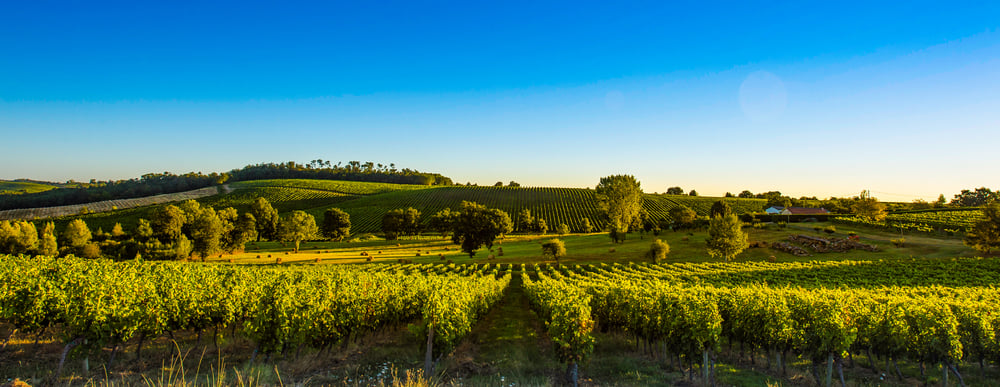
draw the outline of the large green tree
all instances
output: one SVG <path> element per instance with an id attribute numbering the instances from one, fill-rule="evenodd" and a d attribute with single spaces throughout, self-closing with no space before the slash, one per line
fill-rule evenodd
<path id="1" fill-rule="evenodd" d="M 450 208 L 446 208 L 431 216 L 428 226 L 432 230 L 441 233 L 446 238 L 451 234 L 457 213 L 450 210 Z"/>
<path id="2" fill-rule="evenodd" d="M 534 231 L 535 225 L 535 220 L 531 213 L 530 209 L 525 208 L 518 213 L 516 226 L 516 230 L 522 233 L 526 233 Z"/>
<path id="3" fill-rule="evenodd" d="M 76 249 L 81 248 L 90 242 L 92 238 L 92 234 L 85 222 L 81 219 L 74 219 L 68 223 L 64 230 L 60 235 L 60 244 L 67 248 Z"/>
<path id="4" fill-rule="evenodd" d="M 875 221 L 882 221 L 886 216 L 886 204 L 879 202 L 877 198 L 871 197 L 869 191 L 863 191 L 853 205 L 852 210 L 857 216 Z"/>
<path id="5" fill-rule="evenodd" d="M 319 231 L 313 216 L 303 211 L 295 211 L 290 214 L 282 218 L 279 224 L 279 239 L 283 241 L 294 242 L 294 251 L 298 252 L 301 241 L 311 239 L 316 237 Z"/>
<path id="6" fill-rule="evenodd" d="M 249 211 L 254 216 L 258 242 L 262 238 L 270 240 L 276 240 L 278 231 L 279 217 L 278 213 L 271 205 L 267 199 L 259 197 L 254 200 Z"/>
<path id="7" fill-rule="evenodd" d="M 981 187 L 974 190 L 963 190 L 958 194 L 956 194 L 951 202 L 952 205 L 964 207 L 974 207 L 983 206 L 996 201 L 1000 199 L 1000 191 L 993 191 L 990 189 L 985 187 Z"/>
<path id="8" fill-rule="evenodd" d="M 670 209 L 668 213 L 672 219 L 676 228 L 684 228 L 691 227 L 694 223 L 697 217 L 697 213 L 693 210 L 685 206 L 681 205 Z"/>
<path id="9" fill-rule="evenodd" d="M 730 206 L 726 201 L 722 200 L 717 200 L 719 201 L 714 202 L 710 209 L 710 217 L 714 217 L 720 215 L 727 215 L 733 213 L 733 212 Z"/>
<path id="10" fill-rule="evenodd" d="M 976 223 L 973 228 L 967 231 L 964 241 L 965 244 L 987 254 L 993 251 L 1000 250 L 1000 203 L 992 203 L 983 209 L 985 219 Z"/>
<path id="11" fill-rule="evenodd" d="M 708 231 L 709 237 L 706 241 L 707 245 L 708 254 L 713 257 L 722 257 L 728 262 L 748 247 L 748 237 L 746 233 L 742 231 L 742 224 L 735 214 L 730 213 L 723 215 L 718 215 L 711 218 Z"/>
<path id="12" fill-rule="evenodd" d="M 603 211 L 610 222 L 620 224 L 623 232 L 628 232 L 628 227 L 634 223 L 639 214 L 642 207 L 642 190 L 638 181 L 632 175 L 614 175 L 601 178 L 595 189 Z"/>
<path id="13" fill-rule="evenodd" d="M 2 221 L 0 224 L 0 253 L 23 254 L 33 252 L 37 249 L 39 240 L 39 235 L 37 230 L 33 223 L 25 221 L 16 221 L 12 223 L 7 221 Z"/>
<path id="14" fill-rule="evenodd" d="M 220 250 L 222 236 L 224 232 L 224 225 L 212 207 L 206 207 L 204 208 L 189 208 L 189 212 L 198 212 L 190 217 L 190 223 L 186 225 L 189 231 L 194 253 L 196 253 L 204 260 L 210 255 Z"/>
<path id="15" fill-rule="evenodd" d="M 412 207 L 405 209 L 397 209 L 388 211 L 382 218 L 382 230 L 386 239 L 391 240 L 396 240 L 399 236 L 414 235 L 418 235 L 420 231 L 420 212 Z"/>
<path id="16" fill-rule="evenodd" d="M 542 245 L 543 256 L 548 257 L 557 260 L 562 257 L 566 255 L 566 251 L 564 242 L 559 239 L 552 239 Z"/>
<path id="17" fill-rule="evenodd" d="M 338 208 L 330 208 L 324 212 L 324 215 L 321 229 L 323 236 L 331 240 L 340 241 L 349 236 L 351 228 L 350 215 Z"/>
<path id="18" fill-rule="evenodd" d="M 58 248 L 57 239 L 55 235 L 55 226 L 53 222 L 47 222 L 43 227 L 39 241 L 38 254 L 48 256 L 54 256 L 58 254 Z"/>
<path id="19" fill-rule="evenodd" d="M 178 207 L 174 205 L 167 205 L 156 210 L 151 214 L 150 224 L 156 237 L 163 243 L 168 243 L 177 240 L 183 233 L 183 227 L 187 219 L 183 211 Z"/>
<path id="20" fill-rule="evenodd" d="M 462 251 L 468 253 L 470 257 L 474 257 L 476 250 L 485 245 L 487 248 L 491 248 L 497 238 L 512 231 L 511 219 L 506 212 L 496 209 L 491 209 L 473 202 L 463 201 L 458 214 L 455 218 L 452 241 L 461 245 Z"/>
<path id="21" fill-rule="evenodd" d="M 243 250 L 246 243 L 256 238 L 256 220 L 250 212 L 239 214 L 235 208 L 229 207 L 216 212 L 222 224 L 222 232 L 220 242 L 220 246 L 222 250 L 230 253 Z"/>

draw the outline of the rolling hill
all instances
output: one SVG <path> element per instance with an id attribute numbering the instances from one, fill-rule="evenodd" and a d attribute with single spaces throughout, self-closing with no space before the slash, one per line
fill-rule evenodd
<path id="1" fill-rule="evenodd" d="M 470 201 L 506 211 L 516 223 L 519 211 L 528 208 L 534 217 L 544 219 L 551 230 L 563 222 L 574 231 L 582 229 L 582 218 L 589 218 L 595 229 L 604 228 L 598 199 L 593 189 L 541 187 L 430 186 L 341 181 L 297 179 L 277 179 L 240 182 L 230 184 L 228 193 L 204 197 L 197 200 L 203 204 L 218 208 L 233 207 L 244 212 L 257 197 L 264 197 L 282 214 L 302 209 L 321 220 L 324 211 L 330 208 L 339 208 L 351 215 L 352 233 L 370 233 L 380 231 L 381 217 L 389 210 L 412 207 L 422 212 L 425 225 L 433 214 L 445 208 L 458 209 L 462 201 Z M 748 199 L 645 194 L 644 207 L 654 219 L 668 218 L 670 209 L 683 205 L 693 209 L 700 215 L 707 215 L 712 203 L 721 199 L 727 201 L 737 213 L 762 212 L 765 203 L 764 199 Z M 148 218 L 154 209 L 165 204 L 60 218 L 57 222 L 64 223 L 73 218 L 83 218 L 93 230 L 100 226 L 106 230 L 118 221 L 127 229 L 135 226 L 139 218 Z"/>

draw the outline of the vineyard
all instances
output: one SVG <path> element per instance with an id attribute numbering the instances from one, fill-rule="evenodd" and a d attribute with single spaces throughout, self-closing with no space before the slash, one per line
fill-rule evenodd
<path id="1" fill-rule="evenodd" d="M 241 181 L 230 184 L 231 189 L 238 189 L 256 187 L 290 188 L 301 189 L 308 189 L 334 192 L 346 195 L 371 195 L 385 193 L 395 191 L 428 189 L 428 186 L 420 185 L 398 184 L 365 182 L 326 180 L 304 179 L 269 179 L 265 180 Z"/>
<path id="2" fill-rule="evenodd" d="M 338 207 L 351 215 L 353 232 L 379 232 L 382 216 L 389 210 L 412 207 L 422 211 L 425 224 L 434 213 L 446 208 L 457 209 L 462 201 L 471 201 L 507 212 L 516 225 L 520 210 L 529 209 L 533 217 L 544 219 L 551 229 L 560 224 L 566 224 L 575 232 L 583 229 L 583 218 L 588 218 L 596 231 L 604 228 L 599 200 L 593 190 L 574 188 L 469 187 L 456 186 L 392 192 L 370 196 L 344 202 L 330 207 Z M 722 198 L 698 197 L 648 194 L 644 196 L 644 207 L 653 219 L 670 219 L 669 210 L 681 205 L 689 206 L 700 215 L 707 215 L 712 204 Z M 756 212 L 763 211 L 764 200 L 725 198 L 737 213 Z M 320 217 L 327 207 L 308 210 L 315 216 Z"/>
<path id="3" fill-rule="evenodd" d="M 134 262 L 121 263 L 64 258 L 0 256 L 0 321 L 23 333 L 37 333 L 46 329 L 59 329 L 64 340 L 63 360 L 68 354 L 88 360 L 102 353 L 102 348 L 112 348 L 110 359 L 104 359 L 110 367 L 119 349 L 132 344 L 140 357 L 143 343 L 183 331 L 214 332 L 233 330 L 256 344 L 251 362 L 259 355 L 267 356 L 294 347 L 326 348 L 347 338 L 402 323 L 418 322 L 432 346 L 440 353 L 454 346 L 489 307 L 499 299 L 510 280 L 509 266 L 485 265 L 334 266 L 250 267 Z M 57 375 L 65 364 L 60 363 Z"/>
<path id="4" fill-rule="evenodd" d="M 637 352 L 686 379 L 715 380 L 717 366 L 753 367 L 779 378 L 806 374 L 822 386 L 831 380 L 882 374 L 901 383 L 958 378 L 973 385 L 995 371 L 990 363 L 1000 357 L 1000 316 L 995 311 L 1000 299 L 1000 258 L 905 259 L 872 261 L 692 263 L 604 263 L 583 265 L 479 264 L 246 265 L 128 262 L 0 255 L 0 326 L 29 337 L 46 330 L 57 330 L 69 363 L 53 366 L 49 377 L 93 360 L 112 366 L 116 356 L 142 357 L 144 343 L 185 334 L 209 335 L 214 343 L 229 342 L 218 335 L 234 335 L 253 344 L 243 356 L 231 361 L 266 361 L 273 356 L 298 357 L 303 348 L 313 353 L 404 324 L 428 341 L 427 354 L 413 352 L 409 358 L 424 358 L 424 368 L 432 371 L 442 356 L 458 346 L 511 285 L 524 294 L 540 320 L 554 352 L 549 355 L 565 365 L 568 378 L 594 374 L 591 359 L 610 347 L 602 342 L 623 337 L 634 343 Z"/>
<path id="5" fill-rule="evenodd" d="M 920 365 L 922 379 L 924 366 L 941 364 L 940 379 L 946 381 L 951 374 L 964 384 L 960 367 L 1000 358 L 1000 317 L 995 312 L 1000 300 L 1000 292 L 995 288 L 1000 271 L 1000 259 L 908 260 L 897 262 L 835 262 L 811 264 L 773 264 L 759 263 L 654 265 L 646 264 L 570 266 L 535 266 L 522 272 L 525 287 L 540 313 L 547 319 L 552 339 L 561 346 L 562 361 L 572 364 L 588 357 L 593 349 L 595 325 L 604 331 L 616 331 L 635 337 L 647 352 L 687 371 L 693 380 L 696 368 L 702 380 L 715 380 L 715 365 L 724 354 L 727 359 L 762 356 L 776 373 L 786 374 L 789 360 L 800 358 L 810 360 L 811 373 L 818 385 L 831 385 L 831 378 L 837 378 L 844 385 L 843 364 L 860 365 L 902 381 L 915 375 L 905 375 L 898 364 L 903 361 Z"/>
<path id="6" fill-rule="evenodd" d="M 106 212 L 116 210 L 149 206 L 164 203 L 208 197 L 219 193 L 219 187 L 207 187 L 196 190 L 138 198 L 112 200 L 76 205 L 8 210 L 0 211 L 0 220 L 24 219 L 26 220 L 52 218 L 79 214 L 85 209 L 89 212 Z"/>
<path id="7" fill-rule="evenodd" d="M 977 208 L 962 208 L 960 209 L 915 211 L 888 214 L 884 221 L 875 221 L 854 216 L 840 217 L 833 219 L 836 223 L 867 226 L 887 230 L 897 231 L 901 229 L 907 231 L 916 231 L 926 233 L 940 233 L 951 235 L 963 233 L 972 228 L 976 222 L 982 221 L 984 217 L 982 210 Z"/>

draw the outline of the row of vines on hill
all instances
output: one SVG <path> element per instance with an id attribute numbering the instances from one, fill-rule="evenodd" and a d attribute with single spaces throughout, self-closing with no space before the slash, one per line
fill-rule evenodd
<path id="1" fill-rule="evenodd" d="M 904 379 L 896 361 L 906 360 L 922 364 L 942 364 L 943 378 L 951 374 L 961 379 L 958 364 L 1000 360 L 1000 316 L 995 311 L 1000 302 L 1000 291 L 977 276 L 984 270 L 991 274 L 987 281 L 996 281 L 998 259 L 972 259 L 961 262 L 932 261 L 927 266 L 913 260 L 887 270 L 898 274 L 907 265 L 912 274 L 934 279 L 946 273 L 953 278 L 948 287 L 939 285 L 907 287 L 870 286 L 853 288 L 842 287 L 848 277 L 860 278 L 879 271 L 878 267 L 843 263 L 839 285 L 832 281 L 823 286 L 804 277 L 782 282 L 780 287 L 765 286 L 770 266 L 749 266 L 742 264 L 692 264 L 683 266 L 632 264 L 626 265 L 534 266 L 535 280 L 524 274 L 525 288 L 534 306 L 545 320 L 563 361 L 571 365 L 584 358 L 593 350 L 593 329 L 620 331 L 635 337 L 645 350 L 681 364 L 687 362 L 691 373 L 698 364 L 705 380 L 714 379 L 714 363 L 725 345 L 732 354 L 734 346 L 765 355 L 783 374 L 790 355 L 811 360 L 813 375 L 821 385 L 829 385 L 835 371 L 843 383 L 842 365 L 846 356 L 867 357 L 866 367 Z M 947 271 L 967 263 L 978 264 L 978 270 Z M 764 279 L 735 278 L 738 273 L 764 274 Z M 824 263 L 805 264 L 799 266 L 835 267 Z M 878 277 L 890 284 L 890 274 Z M 825 379 L 819 366 L 826 364 Z M 885 360 L 883 365 L 874 361 L 877 357 Z"/>
<path id="2" fill-rule="evenodd" d="M 880 221 L 854 216 L 838 217 L 833 220 L 838 223 L 865 226 L 894 231 L 902 230 L 929 233 L 942 233 L 953 235 L 966 232 L 979 222 L 985 219 L 982 209 L 963 209 L 957 210 L 923 211 L 888 214 L 885 219 Z"/>
<path id="3" fill-rule="evenodd" d="M 422 211 L 424 224 L 429 221 L 430 216 L 445 208 L 457 209 L 462 200 L 470 201 L 507 212 L 511 216 L 513 224 L 517 224 L 520 210 L 529 209 L 533 217 L 545 220 L 550 229 L 564 223 L 574 232 L 583 230 L 583 218 L 588 219 L 595 230 L 602 230 L 606 226 L 597 196 L 593 190 L 574 188 L 467 187 L 440 187 L 406 192 L 393 192 L 348 201 L 335 205 L 351 215 L 352 229 L 356 232 L 376 232 L 380 230 L 382 216 L 389 210 L 412 207 Z M 692 208 L 700 215 L 707 215 L 713 202 L 720 199 L 665 195 L 645 195 L 643 206 L 654 220 L 670 219 L 669 209 L 682 205 Z M 726 198 L 736 213 L 759 212 L 763 210 L 764 200 Z M 319 208 L 308 211 L 318 217 L 325 208 Z"/>
<path id="4" fill-rule="evenodd" d="M 509 271 L 494 265 L 478 265 L 459 268 L 442 265 L 416 265 L 405 275 L 391 265 L 377 265 L 377 270 L 354 266 L 310 267 L 257 267 L 163 263 L 135 261 L 116 263 L 104 260 L 15 256 L 0 256 L 0 321 L 19 331 L 31 333 L 54 327 L 60 331 L 68 351 L 73 350 L 86 358 L 104 348 L 113 348 L 112 354 L 128 342 L 137 343 L 136 351 L 140 356 L 143 342 L 182 330 L 219 333 L 232 329 L 256 343 L 254 356 L 305 346 L 324 348 L 348 338 L 397 324 L 419 321 L 434 348 L 449 348 L 470 331 L 472 325 L 494 303 L 499 300 L 510 279 Z"/>

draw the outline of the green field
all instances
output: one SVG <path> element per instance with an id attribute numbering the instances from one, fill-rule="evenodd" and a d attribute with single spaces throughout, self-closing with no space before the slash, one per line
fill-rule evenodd
<path id="1" fill-rule="evenodd" d="M 42 192 L 60 187 L 53 185 L 30 182 L 10 181 L 0 180 L 0 195 L 33 193 Z"/>
<path id="2" fill-rule="evenodd" d="M 239 182 L 228 185 L 231 192 L 197 200 L 204 205 L 211 205 L 217 209 L 232 207 L 244 212 L 256 197 L 266 198 L 281 215 L 296 210 L 304 210 L 321 221 L 325 209 L 339 208 L 351 215 L 352 233 L 376 233 L 380 231 L 382 215 L 391 210 L 412 207 L 422 212 L 422 220 L 426 225 L 431 215 L 445 208 L 457 209 L 463 201 L 470 201 L 506 211 L 516 224 L 519 211 L 528 208 L 534 217 L 544 219 L 551 230 L 564 222 L 574 231 L 581 231 L 583 218 L 588 218 L 595 230 L 603 229 L 604 223 L 600 214 L 600 204 L 594 191 L 590 189 L 536 187 L 532 188 L 463 186 L 445 187 L 320 180 L 282 179 Z M 669 219 L 669 209 L 682 205 L 690 207 L 700 215 L 707 215 L 713 202 L 724 199 L 737 213 L 762 212 L 766 201 L 762 199 L 747 199 L 648 194 L 644 198 L 644 207 L 654 219 Z M 148 218 L 157 205 L 109 212 L 62 218 L 57 221 L 60 226 L 77 217 L 85 220 L 92 229 L 101 228 L 108 230 L 118 221 L 127 229 L 135 227 L 139 218 Z"/>

